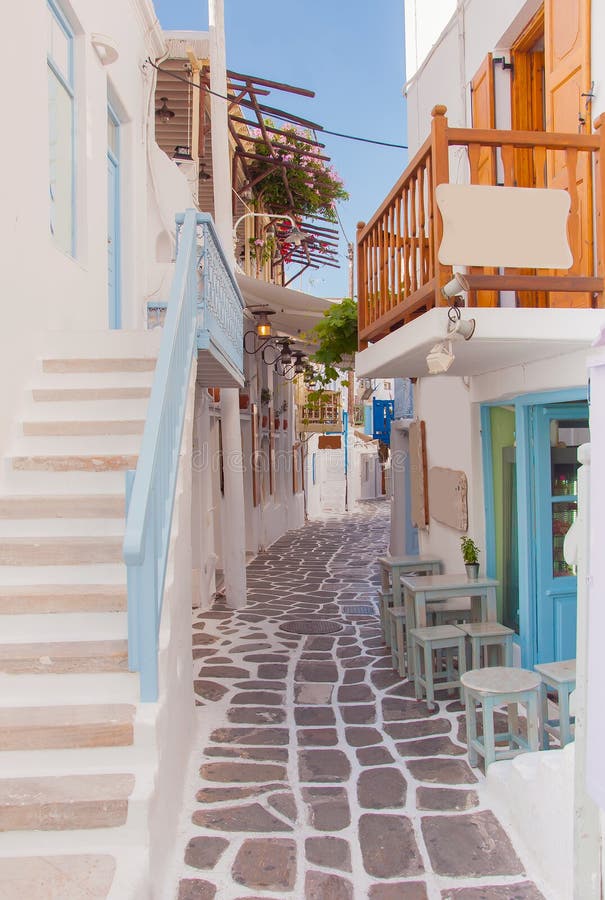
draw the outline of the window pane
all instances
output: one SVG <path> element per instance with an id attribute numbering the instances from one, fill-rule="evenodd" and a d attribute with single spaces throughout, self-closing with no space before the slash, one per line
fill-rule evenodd
<path id="1" fill-rule="evenodd" d="M 73 112 L 73 100 L 52 70 L 49 69 L 49 153 L 50 175 L 50 224 L 51 232 L 59 246 L 67 253 L 73 253 L 73 172 L 74 168 L 72 128 Z"/>
<path id="2" fill-rule="evenodd" d="M 48 12 L 49 33 L 48 34 L 48 54 L 56 67 L 67 83 L 71 83 L 70 60 L 70 39 L 59 23 L 53 11 L 49 7 Z"/>

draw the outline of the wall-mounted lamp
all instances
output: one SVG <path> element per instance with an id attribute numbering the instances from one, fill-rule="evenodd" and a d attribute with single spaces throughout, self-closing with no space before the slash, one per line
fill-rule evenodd
<path id="1" fill-rule="evenodd" d="M 288 220 L 291 224 L 291 228 L 289 232 L 281 237 L 298 247 L 309 239 L 309 236 L 299 228 L 294 220 L 290 215 L 280 214 L 272 214 L 252 212 L 248 212 L 239 217 L 233 227 L 233 244 L 235 249 L 237 245 L 237 230 L 241 222 L 248 217 L 259 217 L 269 219 Z"/>
<path id="2" fill-rule="evenodd" d="M 250 355 L 260 354 L 265 365 L 274 366 L 275 372 L 288 380 L 292 380 L 297 375 L 304 374 L 307 357 L 303 350 L 291 348 L 292 339 L 286 336 L 280 337 L 272 337 L 270 318 L 276 312 L 266 307 L 248 308 L 255 319 L 255 329 L 245 332 L 243 343 L 244 351 Z"/>
<path id="3" fill-rule="evenodd" d="M 448 311 L 448 325 L 447 330 L 448 336 L 454 336 L 459 335 L 466 341 L 470 340 L 473 335 L 475 330 L 476 322 L 474 318 L 462 319 L 459 306 L 453 305 Z"/>
<path id="4" fill-rule="evenodd" d="M 448 300 L 454 297 L 459 296 L 464 293 L 468 292 L 469 288 L 467 280 L 463 274 L 457 273 L 448 283 L 441 288 L 442 296 Z"/>
<path id="5" fill-rule="evenodd" d="M 165 124 L 169 123 L 173 119 L 175 115 L 173 111 L 169 109 L 167 104 L 169 100 L 165 97 L 161 97 L 160 101 L 162 105 L 160 108 L 155 110 L 155 114 L 157 119 L 161 122 Z"/>
<path id="6" fill-rule="evenodd" d="M 432 347 L 426 358 L 429 374 L 442 374 L 448 371 L 454 361 L 455 357 L 452 351 L 452 346 L 450 341 L 442 341 Z"/>

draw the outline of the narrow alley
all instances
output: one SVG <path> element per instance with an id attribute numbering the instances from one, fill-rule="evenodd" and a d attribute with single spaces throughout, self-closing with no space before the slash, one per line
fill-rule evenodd
<path id="1" fill-rule="evenodd" d="M 468 766 L 460 702 L 446 695 L 434 713 L 413 699 L 413 689 L 392 670 L 390 654 L 381 638 L 376 603 L 378 577 L 375 560 L 386 548 L 390 509 L 385 502 L 363 503 L 354 515 L 314 522 L 281 538 L 248 567 L 248 606 L 234 613 L 218 603 L 209 611 L 193 616 L 193 653 L 199 729 L 188 775 L 179 851 L 178 900 L 258 900 L 262 897 L 290 897 L 308 900 L 536 900 L 547 896 L 531 878 L 521 857 L 483 797 L 483 774 Z"/>

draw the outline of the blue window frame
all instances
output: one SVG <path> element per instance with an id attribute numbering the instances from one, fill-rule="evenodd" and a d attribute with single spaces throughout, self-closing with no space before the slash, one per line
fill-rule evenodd
<path id="1" fill-rule="evenodd" d="M 74 34 L 66 18 L 53 0 L 47 0 L 48 20 L 47 44 L 49 123 L 49 223 L 52 236 L 57 245 L 68 254 L 75 255 L 75 134 L 74 59 Z"/>

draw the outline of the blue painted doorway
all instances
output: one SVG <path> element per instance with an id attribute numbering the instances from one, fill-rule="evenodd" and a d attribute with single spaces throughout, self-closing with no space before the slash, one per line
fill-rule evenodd
<path id="1" fill-rule="evenodd" d="M 498 620 L 517 631 L 523 667 L 532 668 L 535 663 L 574 658 L 576 651 L 576 613 L 577 581 L 574 570 L 564 560 L 564 538 L 577 516 L 577 448 L 589 440 L 588 406 L 585 388 L 572 388 L 559 392 L 522 395 L 510 401 L 483 406 L 481 413 L 481 422 L 486 520 L 486 574 L 499 580 L 498 599 Z"/>
<path id="2" fill-rule="evenodd" d="M 108 141 L 107 154 L 108 212 L 107 222 L 108 308 L 108 316 L 109 328 L 118 330 L 122 325 L 121 290 L 120 225 L 120 178 L 119 155 L 119 121 L 114 111 L 109 105 L 107 120 Z"/>
<path id="3" fill-rule="evenodd" d="M 564 539 L 577 514 L 577 447 L 589 439 L 588 406 L 586 402 L 549 404 L 533 407 L 535 517 L 536 527 L 536 614 L 537 662 L 576 658 L 576 614 L 577 580 L 574 569 L 567 564 L 564 558 Z"/>

